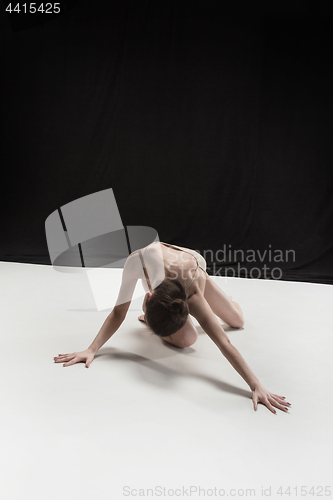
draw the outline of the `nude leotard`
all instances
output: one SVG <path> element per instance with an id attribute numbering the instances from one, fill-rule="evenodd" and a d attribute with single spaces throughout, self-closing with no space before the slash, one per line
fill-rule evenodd
<path id="1" fill-rule="evenodd" d="M 190 287 L 196 278 L 199 267 L 205 272 L 206 272 L 206 262 L 203 256 L 194 250 L 189 249 L 175 245 L 173 245 L 161 242 L 154 242 L 156 243 L 160 243 L 166 246 L 180 250 L 188 253 L 195 257 L 195 258 L 197 262 L 197 267 L 194 275 L 191 281 L 186 285 L 185 290 Z M 139 253 L 142 264 L 146 278 L 150 291 L 152 291 L 148 275 L 143 259 L 143 254 L 147 247 L 146 247 L 141 254 L 141 250 Z"/>

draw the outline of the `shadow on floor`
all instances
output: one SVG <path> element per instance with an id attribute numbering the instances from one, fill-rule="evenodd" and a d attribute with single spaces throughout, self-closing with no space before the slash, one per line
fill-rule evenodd
<path id="1" fill-rule="evenodd" d="M 154 373 L 153 377 L 142 377 L 146 380 L 154 385 L 172 386 L 174 379 L 181 377 L 192 377 L 202 381 L 206 382 L 223 391 L 247 398 L 251 398 L 252 396 L 251 392 L 235 386 L 213 377 L 207 375 L 194 373 L 184 373 L 173 368 L 167 367 L 156 361 L 138 354 L 122 351 L 115 348 L 103 348 L 99 352 L 95 357 L 107 356 L 114 359 L 120 359 L 130 361 L 145 367 L 153 371 Z M 179 348 L 169 345 L 168 348 L 178 350 Z M 163 377 L 156 377 L 156 373 L 157 373 Z"/>

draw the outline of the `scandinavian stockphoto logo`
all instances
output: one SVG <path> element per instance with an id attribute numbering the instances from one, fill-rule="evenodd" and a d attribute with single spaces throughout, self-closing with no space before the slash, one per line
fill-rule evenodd
<path id="1" fill-rule="evenodd" d="M 143 226 L 124 226 L 122 222 L 114 194 L 111 188 L 75 200 L 57 209 L 48 216 L 45 222 L 46 237 L 49 254 L 53 267 L 56 271 L 69 273 L 78 272 L 83 272 L 87 274 L 91 290 L 98 310 L 106 309 L 114 306 L 115 298 L 110 291 L 120 287 L 121 279 L 121 271 L 131 253 L 159 240 L 157 231 L 151 227 Z M 139 288 L 134 291 L 133 299 L 144 295 L 144 290 Z M 110 269 L 114 270 L 110 275 Z M 124 297 L 125 303 L 128 299 Z"/>
<path id="2" fill-rule="evenodd" d="M 273 249 L 270 243 L 268 248 L 261 251 L 257 249 L 249 249 L 245 250 L 239 249 L 233 249 L 231 244 L 228 245 L 224 244 L 222 249 L 216 251 L 208 250 L 203 250 L 203 257 L 210 260 L 212 263 L 211 272 L 213 276 L 236 277 L 243 277 L 253 279 L 267 279 L 280 280 L 283 274 L 282 268 L 277 265 L 279 263 L 287 263 L 291 262 L 295 263 L 296 259 L 295 250 L 291 249 L 285 250 L 277 249 Z"/>

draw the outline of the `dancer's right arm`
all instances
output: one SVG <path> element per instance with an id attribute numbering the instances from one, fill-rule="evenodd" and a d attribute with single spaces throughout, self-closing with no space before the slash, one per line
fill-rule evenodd
<path id="1" fill-rule="evenodd" d="M 138 254 L 139 253 L 135 252 L 128 257 L 125 264 L 122 276 L 122 281 L 117 300 L 116 305 L 106 319 L 97 335 L 89 347 L 84 351 L 67 354 L 61 354 L 53 359 L 57 363 L 63 362 L 65 367 L 80 362 L 85 362 L 87 368 L 93 360 L 96 353 L 119 328 L 125 318 L 130 305 L 135 287 L 138 279 L 142 277 L 142 269 Z"/>
<path id="2" fill-rule="evenodd" d="M 98 350 L 104 345 L 119 328 L 124 320 L 128 309 L 131 302 L 128 302 L 127 308 L 119 311 L 116 306 L 111 312 L 104 322 L 99 332 L 87 350 L 92 352 L 94 356 Z"/>

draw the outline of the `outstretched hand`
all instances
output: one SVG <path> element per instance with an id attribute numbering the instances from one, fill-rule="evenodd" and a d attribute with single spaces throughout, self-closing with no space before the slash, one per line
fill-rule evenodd
<path id="1" fill-rule="evenodd" d="M 274 407 L 275 407 L 283 411 L 288 412 L 288 408 L 292 405 L 290 403 L 285 401 L 285 397 L 274 394 L 269 392 L 263 386 L 259 385 L 252 391 L 252 397 L 254 408 L 254 410 L 258 410 L 257 409 L 258 402 L 264 404 L 271 412 L 275 414 L 277 413 Z"/>
<path id="2" fill-rule="evenodd" d="M 85 362 L 87 368 L 89 367 L 94 358 L 94 353 L 91 351 L 87 350 L 81 352 L 77 352 L 69 354 L 59 354 L 58 356 L 54 357 L 54 362 L 57 363 L 64 363 L 63 366 L 69 366 L 79 362 Z"/>

